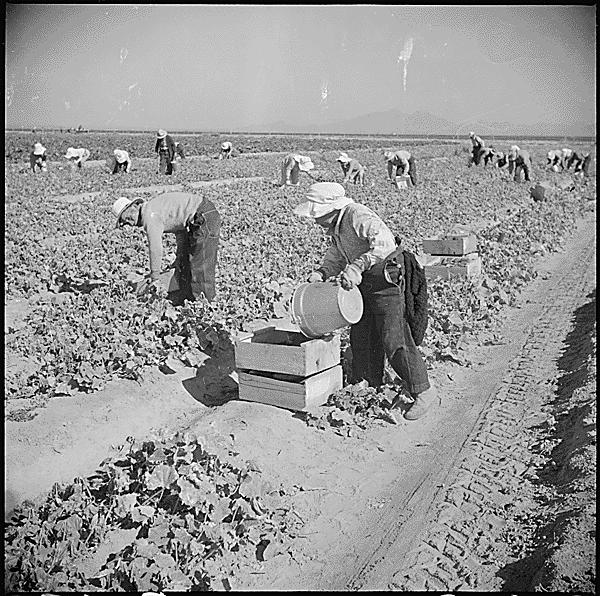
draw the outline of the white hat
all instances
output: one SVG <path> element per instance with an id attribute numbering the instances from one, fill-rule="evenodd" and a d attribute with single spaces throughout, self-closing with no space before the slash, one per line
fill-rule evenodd
<path id="1" fill-rule="evenodd" d="M 123 150 L 118 149 L 114 149 L 113 153 L 116 159 L 119 163 L 121 163 L 127 160 L 128 160 L 129 156 L 128 152 Z"/>
<path id="2" fill-rule="evenodd" d="M 319 218 L 335 210 L 340 209 L 354 201 L 350 198 L 345 196 L 345 189 L 341 184 L 333 182 L 320 182 L 310 185 L 308 194 L 306 195 L 307 201 L 297 206 L 294 210 L 294 214 L 303 217 Z"/>
<path id="3" fill-rule="evenodd" d="M 67 150 L 67 152 L 64 157 L 68 159 L 73 158 L 71 157 L 76 157 L 77 155 L 75 148 L 71 147 L 70 146 Z"/>
<path id="4" fill-rule="evenodd" d="M 41 143 L 37 142 L 33 144 L 33 154 L 36 155 L 43 155 L 46 150 L 46 149 Z"/>
<path id="5" fill-rule="evenodd" d="M 472 130 L 471 132 L 470 130 L 469 135 L 471 137 L 475 136 L 475 134 Z"/>
<path id="6" fill-rule="evenodd" d="M 344 163 L 346 163 L 352 160 L 351 159 L 345 152 L 341 152 L 340 156 L 336 160 Z"/>
<path id="7" fill-rule="evenodd" d="M 167 136 L 167 132 L 165 130 L 161 129 L 159 129 L 157 133 L 157 138 L 160 139 L 164 138 Z"/>
<path id="8" fill-rule="evenodd" d="M 314 164 L 312 162 L 310 157 L 303 156 L 299 155 L 295 155 L 295 159 L 298 163 L 299 167 L 300 170 L 306 172 L 313 169 L 314 168 Z"/>
<path id="9" fill-rule="evenodd" d="M 227 150 L 227 149 L 231 148 L 231 142 L 227 141 L 226 141 L 222 143 L 221 147 L 223 150 Z"/>
<path id="10" fill-rule="evenodd" d="M 520 149 L 517 145 L 513 145 L 510 147 L 510 151 L 513 152 L 519 151 Z"/>
<path id="11" fill-rule="evenodd" d="M 384 153 L 384 157 L 386 160 L 390 160 L 393 157 L 394 153 L 390 151 L 385 151 Z"/>
<path id="12" fill-rule="evenodd" d="M 114 203 L 112 207 L 113 212 L 117 218 L 117 226 L 118 226 L 120 218 L 125 209 L 136 201 L 130 199 L 126 197 L 119 197 Z"/>

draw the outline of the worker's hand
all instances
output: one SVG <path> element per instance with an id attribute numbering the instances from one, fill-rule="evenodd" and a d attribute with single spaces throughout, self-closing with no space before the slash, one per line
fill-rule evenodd
<path id="1" fill-rule="evenodd" d="M 361 283 L 362 279 L 362 274 L 357 265 L 349 264 L 340 275 L 340 281 L 342 288 L 346 290 L 350 290 Z"/>
<path id="2" fill-rule="evenodd" d="M 319 271 L 313 271 L 309 276 L 307 281 L 310 283 L 321 282 L 324 280 L 323 274 Z"/>
<path id="3" fill-rule="evenodd" d="M 157 293 L 162 294 L 167 292 L 167 288 L 164 282 L 160 279 L 152 279 L 151 277 L 147 277 L 139 283 L 136 289 L 136 293 L 139 297 L 144 294 L 153 290 Z"/>

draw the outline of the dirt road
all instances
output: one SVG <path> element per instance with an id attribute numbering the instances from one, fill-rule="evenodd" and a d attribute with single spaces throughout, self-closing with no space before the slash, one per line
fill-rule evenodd
<path id="1" fill-rule="evenodd" d="M 65 481 L 92 471 L 115 444 L 134 433 L 139 439 L 155 428 L 191 428 L 209 445 L 220 444 L 252 461 L 265 480 L 280 487 L 295 515 L 304 523 L 301 532 L 287 551 L 253 565 L 232 581 L 233 589 L 370 590 L 374 589 L 429 590 L 475 589 L 480 590 L 528 590 L 542 567 L 536 549 L 543 541 L 539 532 L 548 524 L 540 518 L 555 493 L 543 479 L 542 469 L 547 468 L 561 437 L 574 436 L 585 442 L 582 419 L 596 419 L 585 397 L 575 391 L 590 376 L 569 377 L 569 391 L 565 392 L 566 376 L 587 366 L 595 336 L 594 317 L 595 261 L 595 213 L 582 222 L 562 252 L 541 259 L 538 278 L 521 294 L 518 307 L 505 309 L 500 343 L 482 337 L 466 351 L 473 366 L 466 368 L 450 363 L 439 364 L 431 374 L 440 391 L 441 401 L 422 421 L 385 424 L 346 437 L 309 427 L 298 416 L 273 407 L 233 400 L 219 407 L 207 408 L 209 370 L 221 376 L 232 371 L 231 351 L 195 370 L 185 368 L 170 376 L 149 379 L 141 388 L 133 383 L 114 383 L 98 394 L 53 401 L 30 422 L 6 422 L 5 429 L 7 489 L 13 502 L 49 489 L 54 481 Z M 565 563 L 572 568 L 595 559 L 593 545 L 582 539 Z M 580 430 L 554 424 L 561 412 L 577 413 Z M 577 496 L 582 508 L 595 497 L 595 485 L 583 485 Z M 590 515 L 581 525 L 581 537 L 592 531 Z"/>

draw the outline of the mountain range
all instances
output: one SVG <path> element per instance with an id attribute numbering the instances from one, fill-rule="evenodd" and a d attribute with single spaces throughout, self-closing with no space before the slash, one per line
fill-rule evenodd
<path id="1" fill-rule="evenodd" d="M 434 136 L 438 135 L 464 137 L 472 130 L 484 138 L 496 135 L 500 136 L 555 137 L 596 137 L 596 123 L 588 123 L 580 121 L 560 124 L 542 121 L 534 123 L 515 123 L 478 120 L 463 121 L 458 124 L 424 111 L 418 111 L 408 114 L 395 109 L 385 111 L 370 113 L 347 119 L 332 119 L 306 123 L 285 121 L 280 121 L 253 127 L 246 127 L 242 130 L 258 132 L 268 132 L 352 134 L 369 134 L 418 135 Z"/>

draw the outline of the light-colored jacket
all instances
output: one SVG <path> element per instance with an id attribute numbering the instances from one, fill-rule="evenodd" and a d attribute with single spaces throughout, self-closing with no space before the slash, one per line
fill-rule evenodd
<path id="1" fill-rule="evenodd" d="M 86 148 L 78 148 L 70 150 L 70 157 L 67 159 L 72 159 L 77 164 L 82 163 L 87 160 L 90 156 L 90 151 Z"/>
<path id="2" fill-rule="evenodd" d="M 364 175 L 364 167 L 355 159 L 351 159 L 348 163 L 340 162 L 342 170 L 345 176 L 345 180 L 349 180 L 358 175 L 362 172 Z"/>
<path id="3" fill-rule="evenodd" d="M 396 249 L 396 244 L 394 236 L 387 226 L 376 213 L 364 205 L 354 202 L 341 209 L 336 224 L 327 233 L 332 237 L 332 243 L 325 254 L 321 268 L 325 274 L 325 278 L 336 276 L 349 264 L 355 264 L 361 272 L 366 271 L 384 259 Z"/>
<path id="4" fill-rule="evenodd" d="M 157 195 L 143 204 L 141 210 L 142 224 L 148 239 L 151 276 L 156 279 L 161 272 L 162 254 L 163 249 L 162 240 L 163 233 L 172 233 L 176 234 L 177 250 L 178 254 L 187 241 L 187 228 L 194 217 L 198 208 L 203 203 L 203 197 L 195 194 L 183 192 L 168 192 Z"/>

